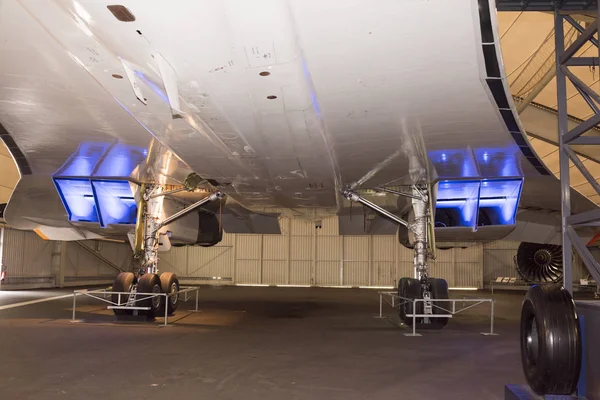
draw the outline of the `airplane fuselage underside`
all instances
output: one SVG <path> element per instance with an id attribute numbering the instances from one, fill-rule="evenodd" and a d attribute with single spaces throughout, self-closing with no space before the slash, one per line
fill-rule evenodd
<path id="1" fill-rule="evenodd" d="M 105 1 L 0 1 L 0 56 L 7 61 L 0 64 L 0 120 L 7 131 L 2 136 L 12 150 L 23 176 L 4 215 L 16 227 L 30 228 L 38 224 L 69 226 L 56 189 L 56 178 L 93 180 L 113 180 L 177 184 L 192 170 L 248 211 L 275 212 L 311 219 L 347 214 L 349 204 L 340 194 L 346 188 L 357 190 L 449 181 L 463 193 L 475 184 L 480 188 L 494 180 L 516 182 L 552 178 L 529 147 L 516 115 L 503 71 L 493 6 L 485 0 L 386 1 L 375 6 L 365 1 L 207 1 L 163 2 L 125 1 L 113 14 Z M 402 212 L 394 196 L 375 199 L 394 212 Z M 514 201 L 515 188 L 507 196 Z"/>

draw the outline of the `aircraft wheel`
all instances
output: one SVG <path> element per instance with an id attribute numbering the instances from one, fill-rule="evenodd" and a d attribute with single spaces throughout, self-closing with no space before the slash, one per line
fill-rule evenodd
<path id="1" fill-rule="evenodd" d="M 160 276 L 161 289 L 163 293 L 168 293 L 172 294 L 168 298 L 167 303 L 168 311 L 168 315 L 172 315 L 178 307 L 179 301 L 179 294 L 177 293 L 179 290 L 179 282 L 177 277 L 175 273 L 169 272 L 163 272 Z M 161 307 L 160 313 L 162 313 L 158 315 L 164 315 L 164 307 Z"/>
<path id="2" fill-rule="evenodd" d="M 402 299 L 402 298 L 406 297 L 406 284 L 410 278 L 404 277 L 398 281 L 398 308 L 400 320 L 405 323 L 406 315 L 406 311 L 405 304 L 402 303 L 406 300 Z"/>
<path id="3" fill-rule="evenodd" d="M 412 278 L 402 278 L 406 280 L 403 287 L 404 297 L 411 299 L 422 298 L 422 293 L 420 281 L 416 279 Z M 405 308 L 401 313 L 401 317 L 404 317 L 403 321 L 407 326 L 412 326 L 413 322 L 413 317 L 407 316 L 414 313 L 419 314 L 423 314 L 424 311 L 423 302 L 416 303 L 416 310 L 413 310 L 413 301 L 408 301 L 401 306 Z M 422 318 L 418 317 L 415 320 L 418 325 L 422 322 Z"/>
<path id="4" fill-rule="evenodd" d="M 134 283 L 135 277 L 134 273 L 128 272 L 122 272 L 118 274 L 113 283 L 112 290 L 114 292 L 131 292 Z M 114 315 L 132 315 L 132 310 L 113 309 Z M 129 297 L 128 295 L 120 294 L 120 304 L 122 305 L 126 304 Z M 111 301 L 114 303 L 119 303 L 119 294 L 111 294 Z"/>
<path id="5" fill-rule="evenodd" d="M 428 278 L 428 282 L 430 286 L 431 294 L 432 299 L 448 299 L 449 297 L 448 282 L 440 278 Z M 448 310 L 451 306 L 451 302 L 433 302 L 433 314 L 448 314 L 451 313 L 440 308 Z M 430 328 L 437 329 L 441 329 L 447 325 L 449 318 L 430 318 Z"/>
<path id="6" fill-rule="evenodd" d="M 539 395 L 551 394 L 562 395 L 570 395 L 575 391 L 579 378 L 582 354 L 581 337 L 579 321 L 572 298 L 569 292 L 561 286 L 550 284 L 532 286 L 528 291 L 522 305 L 520 332 L 521 358 L 526 379 L 531 388 Z"/>
<path id="7" fill-rule="evenodd" d="M 140 314 L 146 315 L 150 318 L 153 318 L 159 314 L 164 302 L 164 296 L 156 296 L 152 297 L 143 294 L 138 296 L 138 299 L 143 299 L 135 303 L 138 307 L 150 307 L 150 310 L 140 310 Z M 158 275 L 149 273 L 141 276 L 138 281 L 137 290 L 138 293 L 149 293 L 158 294 L 162 293 L 161 286 L 161 281 Z"/>

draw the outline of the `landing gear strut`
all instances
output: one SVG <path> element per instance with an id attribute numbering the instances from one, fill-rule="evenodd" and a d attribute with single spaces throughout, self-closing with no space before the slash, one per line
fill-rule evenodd
<path id="1" fill-rule="evenodd" d="M 399 314 L 402 321 L 408 325 L 412 325 L 413 321 L 412 313 L 426 316 L 413 319 L 422 327 L 436 328 L 440 329 L 446 325 L 448 318 L 430 318 L 426 315 L 446 313 L 444 302 L 436 304 L 430 300 L 448 298 L 448 286 L 445 280 L 428 277 L 428 259 L 433 258 L 434 238 L 434 233 L 431 222 L 432 212 L 430 193 L 430 188 L 426 185 L 413 185 L 410 192 L 400 192 L 383 188 L 378 190 L 402 196 L 412 198 L 412 208 L 408 221 L 404 220 L 375 204 L 349 189 L 342 192 L 343 196 L 351 201 L 360 203 L 394 222 L 407 228 L 414 238 L 414 268 L 415 274 L 414 278 L 405 277 L 400 279 L 398 283 L 398 296 L 407 299 L 423 299 L 424 301 L 415 303 L 400 299 Z"/>
<path id="2" fill-rule="evenodd" d="M 165 272 L 159 275 L 158 263 L 159 259 L 158 254 L 160 240 L 169 241 L 168 237 L 159 232 L 162 228 L 201 206 L 209 202 L 223 199 L 223 195 L 220 191 L 213 193 L 167 218 L 161 221 L 164 195 L 184 190 L 193 190 L 196 186 L 172 191 L 164 191 L 162 186 L 156 185 L 149 187 L 143 184 L 140 189 L 137 218 L 136 222 L 134 248 L 134 257 L 139 260 L 139 268 L 136 274 L 129 272 L 119 273 L 113 284 L 113 291 L 126 292 L 130 295 L 120 295 L 120 303 L 118 295 L 113 295 L 113 302 L 141 309 L 113 309 L 117 316 L 138 313 L 152 319 L 157 315 L 163 315 L 166 306 L 168 314 L 173 314 L 178 306 L 179 279 L 173 272 Z M 152 294 L 169 293 L 166 303 L 164 296 L 152 296 Z"/>

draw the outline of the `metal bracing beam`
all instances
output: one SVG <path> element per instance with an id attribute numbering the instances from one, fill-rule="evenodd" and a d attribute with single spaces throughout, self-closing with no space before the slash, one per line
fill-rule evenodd
<path id="1" fill-rule="evenodd" d="M 123 272 L 123 271 L 120 267 L 109 260 L 98 252 L 90 248 L 80 241 L 75 241 L 75 243 L 81 247 L 83 249 L 98 259 L 108 266 L 112 268 L 118 272 Z"/>
<path id="2" fill-rule="evenodd" d="M 595 190 L 600 196 L 600 185 L 585 166 L 578 156 L 568 145 L 564 149 L 569 158 Z"/>
<path id="3" fill-rule="evenodd" d="M 600 136 L 580 136 L 569 143 L 570 146 L 579 145 L 600 145 Z"/>
<path id="4" fill-rule="evenodd" d="M 569 160 L 568 156 L 564 150 L 565 144 L 565 137 L 568 132 L 567 97 L 565 73 L 561 65 L 571 57 L 564 57 L 565 53 L 564 44 L 564 18 L 557 9 L 555 12 L 555 38 L 556 60 L 556 72 L 558 116 L 559 161 L 560 171 L 561 195 L 561 233 L 563 248 L 563 253 L 562 257 L 563 265 L 563 286 L 572 294 L 572 245 L 567 230 L 568 225 L 567 220 L 571 213 L 570 200 L 570 189 Z M 577 39 L 581 39 L 582 35 Z"/>
<path id="5" fill-rule="evenodd" d="M 182 217 L 191 211 L 198 208 L 207 203 L 219 199 L 223 198 L 223 194 L 220 192 L 215 192 L 198 201 L 167 218 L 159 223 L 157 230 Z"/>
<path id="6" fill-rule="evenodd" d="M 600 96 L 586 84 L 574 74 L 565 66 L 561 66 L 561 69 L 575 87 L 580 89 L 585 92 L 588 96 L 599 104 L 600 104 Z"/>
<path id="7" fill-rule="evenodd" d="M 564 135 L 563 140 L 565 144 L 571 142 L 593 128 L 600 123 L 600 114 L 596 114 L 574 128 Z"/>
<path id="8" fill-rule="evenodd" d="M 600 266 L 585 244 L 578 235 L 572 227 L 567 228 L 568 235 L 573 245 L 590 273 L 594 278 L 595 282 L 600 282 Z"/>
<path id="9" fill-rule="evenodd" d="M 573 42 L 568 48 L 563 51 L 557 61 L 557 64 L 562 65 L 566 63 L 569 59 L 575 55 L 578 50 L 580 50 L 583 45 L 594 36 L 598 28 L 597 24 L 590 24 Z M 564 27 L 563 32 L 560 36 L 561 40 L 564 39 Z M 562 24 L 564 17 L 559 15 Z M 562 47 L 564 48 L 564 42 Z"/>
<path id="10" fill-rule="evenodd" d="M 569 15 L 564 16 L 564 18 L 567 22 L 568 22 L 578 31 L 582 34 L 585 32 L 585 28 L 578 23 L 574 18 Z M 598 47 L 599 45 L 598 40 L 592 36 L 589 40 L 596 46 Z"/>
<path id="11" fill-rule="evenodd" d="M 572 225 L 585 224 L 591 222 L 595 222 L 600 220 L 600 207 L 592 210 L 572 215 L 567 218 L 567 224 Z"/>
<path id="12" fill-rule="evenodd" d="M 377 187 L 373 189 L 376 191 L 386 192 L 388 193 L 397 195 L 421 200 L 423 199 L 422 194 L 421 196 L 412 194 L 413 193 L 402 192 L 390 189 L 383 187 Z"/>
<path id="13" fill-rule="evenodd" d="M 565 144 L 569 143 L 570 145 L 576 139 L 580 137 L 585 133 L 589 131 L 595 127 L 600 123 L 600 114 L 596 114 L 584 121 L 571 130 L 567 132 L 564 136 L 563 140 Z"/>
<path id="14" fill-rule="evenodd" d="M 593 67 L 598 66 L 598 59 L 595 57 L 572 57 L 572 58 L 568 60 L 565 64 L 567 66 L 586 66 Z"/>
<path id="15" fill-rule="evenodd" d="M 600 110 L 599 110 L 597 105 L 596 104 L 589 96 L 589 95 L 578 86 L 576 86 L 576 88 L 578 92 L 585 101 L 586 103 L 595 114 L 600 114 Z"/>
<path id="16" fill-rule="evenodd" d="M 408 222 L 402 219 L 390 212 L 386 210 L 374 203 L 366 199 L 355 192 L 348 190 L 343 190 L 342 195 L 347 199 L 354 202 L 358 202 L 369 208 L 386 218 L 390 219 L 398 224 L 403 226 L 408 227 Z"/>

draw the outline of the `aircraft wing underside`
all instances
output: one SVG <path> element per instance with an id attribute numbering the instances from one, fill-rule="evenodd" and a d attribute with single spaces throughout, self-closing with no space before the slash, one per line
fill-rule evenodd
<path id="1" fill-rule="evenodd" d="M 426 183 L 478 189 L 477 195 L 494 182 L 509 182 L 511 208 L 507 220 L 513 225 L 522 188 L 523 203 L 545 201 L 540 189 L 557 184 L 530 147 L 514 109 L 502 65 L 494 8 L 487 0 L 385 1 L 375 7 L 366 0 L 216 1 L 122 1 L 118 6 L 104 0 L 0 1 L 0 58 L 0 86 L 0 133 L 23 174 L 4 215 L 12 226 L 27 229 L 41 225 L 84 231 L 64 208 L 66 200 L 59 179 L 81 182 L 94 193 L 76 195 L 97 197 L 98 189 L 153 181 L 176 186 L 192 171 L 229 196 L 222 208 L 224 230 L 234 232 L 278 233 L 277 214 L 314 220 L 338 214 L 348 233 L 356 232 L 356 222 L 348 222 L 349 204 L 339 195 L 342 188 L 368 189 Z M 106 226 L 86 230 L 101 236 L 121 235 L 128 227 Z M 377 198 L 397 214 L 404 212 L 392 195 Z M 582 208 L 591 207 L 584 199 L 579 199 Z M 466 228 L 477 227 L 473 220 Z"/>

